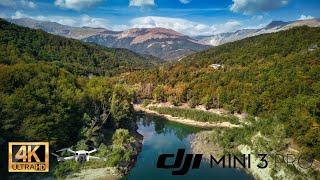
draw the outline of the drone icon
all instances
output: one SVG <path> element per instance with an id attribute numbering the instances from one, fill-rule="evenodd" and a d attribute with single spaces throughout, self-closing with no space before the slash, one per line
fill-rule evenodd
<path id="1" fill-rule="evenodd" d="M 89 151 L 83 150 L 75 151 L 70 148 L 64 148 L 59 150 L 54 153 L 50 153 L 54 156 L 57 157 L 58 162 L 63 161 L 75 160 L 76 162 L 83 163 L 90 160 L 90 159 L 103 160 L 105 161 L 106 160 L 105 158 L 101 158 L 89 155 L 98 151 L 98 149 L 94 148 L 94 149 Z M 60 156 L 57 154 L 56 153 L 61 152 L 63 152 L 65 151 L 69 152 L 73 154 L 72 156 L 64 157 Z"/>

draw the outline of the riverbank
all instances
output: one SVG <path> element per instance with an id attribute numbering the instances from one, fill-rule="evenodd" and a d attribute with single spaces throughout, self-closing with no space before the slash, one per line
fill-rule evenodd
<path id="1" fill-rule="evenodd" d="M 71 174 L 73 175 L 69 175 L 64 179 L 75 180 L 83 179 L 98 180 L 104 179 L 113 180 L 117 180 L 122 178 L 122 176 L 120 172 L 114 167 L 109 167 L 105 168 L 89 169 L 84 169 L 77 173 Z"/>
<path id="2" fill-rule="evenodd" d="M 134 107 L 135 111 L 140 111 L 153 114 L 164 117 L 165 118 L 171 121 L 172 121 L 188 125 L 193 126 L 204 128 L 216 128 L 214 127 L 230 128 L 241 127 L 241 125 L 239 125 L 233 124 L 229 122 L 219 122 L 215 123 L 211 122 L 204 122 L 198 121 L 191 119 L 179 117 L 175 117 L 167 114 L 162 114 L 154 110 L 149 109 L 149 107 L 156 106 L 155 104 L 147 105 L 149 106 L 144 107 L 140 104 L 134 104 Z"/>
<path id="3" fill-rule="evenodd" d="M 276 161 L 272 155 L 272 153 L 262 149 L 260 149 L 265 147 L 259 147 L 253 142 L 251 145 L 247 144 L 242 144 L 238 145 L 231 149 L 224 149 L 220 144 L 222 140 L 218 136 L 217 134 L 222 132 L 215 130 L 209 131 L 204 131 L 191 135 L 190 139 L 191 151 L 194 154 L 203 154 L 204 160 L 210 162 L 211 159 L 210 156 L 211 155 L 220 159 L 224 155 L 228 154 L 232 152 L 231 154 L 250 154 L 251 158 L 251 168 L 238 168 L 245 171 L 256 179 L 266 180 L 277 179 L 317 179 L 319 172 L 318 161 L 314 160 L 311 168 L 307 169 L 299 168 L 300 166 L 297 161 L 294 162 L 294 166 L 288 166 L 285 162 L 280 159 Z M 269 158 L 267 158 L 268 162 L 268 166 L 265 168 L 260 168 L 256 166 L 261 163 L 261 157 L 257 157 L 256 154 L 261 152 L 268 154 Z M 298 157 L 298 152 L 295 153 L 287 151 L 278 152 L 278 157 L 281 153 L 285 158 L 286 154 L 290 154 L 291 158 L 293 156 Z M 226 160 L 226 168 L 228 163 Z M 262 136 L 260 134 L 255 136 Z M 227 131 L 231 129 L 225 129 Z M 255 139 L 251 140 L 255 142 Z"/>
<path id="4" fill-rule="evenodd" d="M 190 141 L 191 151 L 195 154 L 203 154 L 206 161 L 210 161 L 210 155 L 213 155 L 218 156 L 223 155 L 224 151 L 223 150 L 218 144 L 211 140 L 210 136 L 212 135 L 212 131 L 201 131 L 201 132 L 194 134 L 193 133 L 190 137 Z"/>
<path id="5" fill-rule="evenodd" d="M 131 159 L 131 161 L 123 163 L 116 167 L 107 167 L 87 168 L 83 168 L 78 171 L 80 172 L 76 172 L 68 175 L 65 179 L 72 179 L 70 180 L 82 179 L 99 180 L 103 179 L 114 180 L 123 179 L 130 171 L 134 166 L 137 160 L 138 155 L 141 151 L 142 147 L 143 136 L 140 134 L 135 130 L 133 130 L 130 134 L 135 140 L 132 144 L 134 150 Z"/>
<path id="6" fill-rule="evenodd" d="M 203 154 L 204 160 L 210 162 L 210 155 L 212 155 L 217 158 L 219 158 L 223 156 L 225 152 L 223 148 L 222 149 L 218 143 L 212 140 L 213 132 L 214 131 L 203 131 L 196 134 L 192 135 L 190 139 L 191 149 L 192 153 L 197 154 Z M 253 166 L 252 168 L 238 168 L 236 169 L 241 169 L 251 175 L 256 179 L 270 180 L 274 178 L 271 177 L 271 172 L 270 168 L 262 169 L 256 168 L 258 167 Z M 250 154 L 252 153 L 250 149 L 246 145 L 245 148 L 241 148 L 240 152 L 243 154 Z M 228 167 L 228 162 L 226 159 L 226 163 L 225 166 Z M 256 163 L 255 159 L 252 159 L 253 163 Z M 223 168 L 221 167 L 215 167 L 218 168 Z M 233 166 L 233 164 L 230 165 Z"/>

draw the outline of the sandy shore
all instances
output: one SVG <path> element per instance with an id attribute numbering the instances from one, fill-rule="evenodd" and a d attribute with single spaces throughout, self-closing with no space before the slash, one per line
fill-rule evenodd
<path id="1" fill-rule="evenodd" d="M 193 126 L 204 128 L 213 128 L 218 127 L 229 128 L 240 127 L 240 125 L 231 124 L 230 122 L 213 123 L 196 121 L 196 120 L 189 119 L 178 117 L 174 117 L 170 115 L 165 114 L 161 114 L 155 111 L 145 108 L 140 105 L 135 104 L 134 107 L 136 111 L 140 111 L 148 113 L 155 114 L 159 116 L 161 116 L 171 121 L 172 121 L 188 125 Z"/>

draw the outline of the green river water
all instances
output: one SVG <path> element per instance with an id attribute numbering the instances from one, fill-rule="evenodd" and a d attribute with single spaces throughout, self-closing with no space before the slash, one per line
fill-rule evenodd
<path id="1" fill-rule="evenodd" d="M 143 146 L 136 163 L 134 167 L 126 178 L 131 180 L 135 179 L 158 180 L 181 179 L 197 179 L 201 180 L 212 179 L 221 179 L 225 180 L 234 179 L 240 180 L 247 179 L 252 179 L 254 178 L 241 170 L 228 168 L 210 167 L 210 164 L 202 160 L 201 165 L 199 169 L 190 169 L 187 174 L 180 176 L 174 176 L 171 174 L 172 170 L 168 169 L 160 169 L 156 168 L 157 159 L 160 154 L 176 154 L 179 148 L 184 148 L 188 152 L 190 152 L 190 135 L 191 135 L 202 130 L 201 129 L 184 125 L 166 120 L 157 116 L 149 115 L 139 115 L 138 120 L 138 132 L 144 137 Z M 173 162 L 175 158 L 170 158 L 167 163 Z"/>

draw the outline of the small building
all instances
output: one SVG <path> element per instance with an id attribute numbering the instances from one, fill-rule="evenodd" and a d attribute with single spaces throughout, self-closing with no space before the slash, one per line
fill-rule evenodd
<path id="1" fill-rule="evenodd" d="M 317 44 L 313 44 L 315 45 L 312 45 L 308 47 L 308 51 L 314 51 L 318 49 L 318 45 Z"/>
<path id="2" fill-rule="evenodd" d="M 220 64 L 211 64 L 209 67 L 216 69 L 220 69 L 225 67 L 224 66 Z"/>

